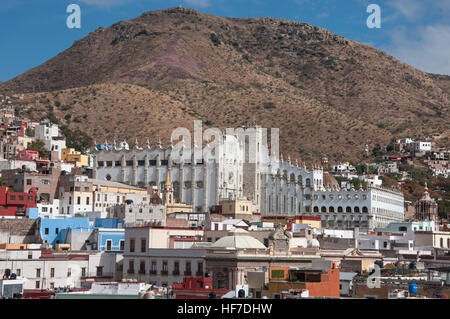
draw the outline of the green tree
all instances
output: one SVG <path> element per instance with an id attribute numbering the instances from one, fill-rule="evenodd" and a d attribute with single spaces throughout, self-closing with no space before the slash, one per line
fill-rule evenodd
<path id="1" fill-rule="evenodd" d="M 27 127 L 25 131 L 25 135 L 29 137 L 34 137 L 34 130 L 29 127 Z"/>
<path id="2" fill-rule="evenodd" d="M 376 144 L 372 151 L 373 156 L 376 157 L 380 157 L 384 155 L 384 152 L 382 150 L 380 145 L 378 144 Z"/>
<path id="3" fill-rule="evenodd" d="M 88 134 L 84 132 L 79 129 L 72 130 L 65 126 L 64 126 L 62 127 L 61 128 L 62 134 L 64 135 L 66 139 L 66 143 L 67 147 L 72 148 L 79 151 L 84 152 L 88 151 L 92 146 L 93 144 L 93 140 Z"/>
<path id="4" fill-rule="evenodd" d="M 29 144 L 27 149 L 30 150 L 39 152 L 40 157 L 43 158 L 48 158 L 49 154 L 49 151 L 45 148 L 45 144 L 44 141 L 40 140 L 37 140 Z"/>

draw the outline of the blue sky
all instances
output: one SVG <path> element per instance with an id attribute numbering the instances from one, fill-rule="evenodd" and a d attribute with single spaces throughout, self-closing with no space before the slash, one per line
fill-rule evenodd
<path id="1" fill-rule="evenodd" d="M 202 12 L 229 17 L 273 17 L 305 22 L 321 27 L 348 38 L 377 47 L 405 62 L 425 71 L 450 75 L 450 0 L 281 0 L 275 1 L 261 0 L 82 0 L 0 0 L 0 81 L 6 81 L 42 63 L 68 48 L 77 40 L 99 27 L 107 27 L 121 20 L 134 18 L 147 11 L 167 8 L 180 5 L 197 9 Z M 67 6 L 73 3 L 79 4 L 81 8 L 81 29 L 68 29 L 65 21 L 69 15 L 66 11 Z M 378 4 L 381 8 L 381 29 L 369 29 L 365 23 L 369 15 L 366 11 L 368 4 Z"/>

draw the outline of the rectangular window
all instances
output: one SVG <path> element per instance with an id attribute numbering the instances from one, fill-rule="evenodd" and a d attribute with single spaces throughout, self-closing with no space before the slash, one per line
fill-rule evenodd
<path id="1" fill-rule="evenodd" d="M 77 198 L 77 204 L 80 205 L 81 203 L 81 198 L 79 195 Z"/>
<path id="2" fill-rule="evenodd" d="M 186 261 L 185 266 L 185 274 L 186 276 L 190 276 L 192 272 L 191 269 L 191 263 L 190 261 Z"/>
<path id="3" fill-rule="evenodd" d="M 67 277 L 71 277 L 71 268 L 69 267 L 67 271 Z"/>
<path id="4" fill-rule="evenodd" d="M 164 276 L 168 275 L 168 261 L 164 261 L 163 260 L 162 265 L 161 275 L 165 275 Z"/>
<path id="5" fill-rule="evenodd" d="M 145 260 L 141 260 L 140 263 L 139 273 L 141 274 L 145 274 Z"/>
<path id="6" fill-rule="evenodd" d="M 105 267 L 101 266 L 97 266 L 96 271 L 96 276 L 99 277 L 103 276 L 103 268 Z M 134 269 L 134 264 L 133 267 Z"/>
<path id="7" fill-rule="evenodd" d="M 107 240 L 106 243 L 106 250 L 108 251 L 112 250 L 112 240 Z"/>
<path id="8" fill-rule="evenodd" d="M 203 277 L 203 262 L 198 262 L 197 265 L 197 271 L 196 275 L 200 277 Z"/>
<path id="9" fill-rule="evenodd" d="M 41 274 L 41 270 L 42 269 L 38 268 L 36 270 L 36 277 L 39 278 L 40 278 Z"/>
<path id="10" fill-rule="evenodd" d="M 38 289 L 40 288 L 40 281 L 36 281 L 35 284 L 35 288 Z"/>
<path id="11" fill-rule="evenodd" d="M 55 228 L 55 234 L 58 234 L 59 232 L 59 228 Z"/>
<path id="12" fill-rule="evenodd" d="M 124 240 L 120 240 L 119 244 L 120 246 L 120 250 L 123 251 L 124 249 L 125 241 Z"/>
<path id="13" fill-rule="evenodd" d="M 50 271 L 50 277 L 53 278 L 55 277 L 55 268 L 51 268 Z"/>
<path id="14" fill-rule="evenodd" d="M 180 273 L 179 261 L 175 261 L 174 263 L 174 267 L 173 274 L 175 275 L 179 275 Z"/>
<path id="15" fill-rule="evenodd" d="M 135 239 L 133 238 L 131 239 L 130 240 L 130 252 L 135 252 Z"/>
<path id="16" fill-rule="evenodd" d="M 45 235 L 48 235 L 49 233 L 49 228 L 45 228 Z"/>
<path id="17" fill-rule="evenodd" d="M 16 195 L 11 195 L 10 198 L 11 201 L 14 201 L 16 199 L 15 196 Z"/>
<path id="18" fill-rule="evenodd" d="M 82 270 L 81 276 L 83 277 L 86 277 L 86 268 L 84 267 L 83 266 L 81 270 Z"/>
<path id="19" fill-rule="evenodd" d="M 134 274 L 134 260 L 129 260 L 128 271 L 129 274 Z"/>
<path id="20" fill-rule="evenodd" d="M 157 263 L 156 261 L 152 261 L 151 264 L 151 274 L 157 274 Z"/>
<path id="21" fill-rule="evenodd" d="M 141 240 L 141 252 L 145 253 L 146 251 L 146 240 L 147 239 L 143 238 Z"/>
<path id="22" fill-rule="evenodd" d="M 24 196 L 23 195 L 19 195 L 18 198 L 19 201 L 23 201 L 24 200 Z"/>

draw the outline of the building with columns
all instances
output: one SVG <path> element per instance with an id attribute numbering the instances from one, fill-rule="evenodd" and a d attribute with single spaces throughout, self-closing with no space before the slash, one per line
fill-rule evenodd
<path id="1" fill-rule="evenodd" d="M 131 149 L 126 142 L 98 145 L 94 155 L 93 178 L 116 181 L 142 187 L 155 186 L 162 192 L 165 188 L 167 174 L 169 171 L 174 203 L 191 204 L 193 212 L 208 212 L 214 206 L 231 199 L 246 199 L 252 201 L 252 212 L 259 213 L 263 216 L 320 216 L 327 228 L 344 229 L 358 227 L 365 231 L 385 226 L 390 222 L 400 222 L 404 220 L 404 199 L 400 191 L 375 187 L 360 190 L 340 188 L 337 182 L 323 167 L 316 165 L 311 168 L 299 164 L 297 160 L 293 163 L 290 158 L 284 160 L 282 155 L 279 159 L 272 143 L 270 155 L 267 140 L 267 130 L 257 126 L 236 130 L 232 136 L 228 131 L 221 136 L 223 142 L 216 145 L 207 144 L 203 149 L 194 143 L 194 147 L 186 146 L 184 140 L 175 146 L 171 145 L 163 150 L 160 141 L 154 149 L 147 140 L 147 146 L 142 148 L 136 143 Z"/>

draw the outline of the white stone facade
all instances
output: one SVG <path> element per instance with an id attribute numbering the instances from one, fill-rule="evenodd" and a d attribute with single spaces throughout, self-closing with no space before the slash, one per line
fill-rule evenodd
<path id="1" fill-rule="evenodd" d="M 334 186 L 325 185 L 323 168 L 317 166 L 310 169 L 290 161 L 278 160 L 272 153 L 269 157 L 267 136 L 261 127 L 244 129 L 242 134 L 237 136 L 223 135 L 224 143 L 216 148 L 216 154 L 207 147 L 202 151 L 206 153 L 211 152 L 214 156 L 208 159 L 201 158 L 194 160 L 194 155 L 190 156 L 189 149 L 171 147 L 162 149 L 160 144 L 153 150 L 148 143 L 147 148 L 139 148 L 137 144 L 132 148 L 122 142 L 120 146 L 106 147 L 95 153 L 94 168 L 94 178 L 125 182 L 143 187 L 154 185 L 162 190 L 167 172 L 169 169 L 175 198 L 179 201 L 192 205 L 195 212 L 207 212 L 212 206 L 219 205 L 220 201 L 231 198 L 246 198 L 253 201 L 253 211 L 258 212 L 265 216 L 297 216 L 302 215 L 321 216 L 326 226 L 335 229 L 344 229 L 356 227 L 367 229 L 384 226 L 391 222 L 403 221 L 403 195 L 399 192 L 372 187 L 365 190 L 341 190 Z M 184 156 L 184 161 L 179 161 L 180 154 Z M 315 206 L 319 207 L 319 211 L 314 211 Z M 340 203 L 339 197 L 346 199 Z M 338 212 L 340 206 L 343 211 Z"/>

